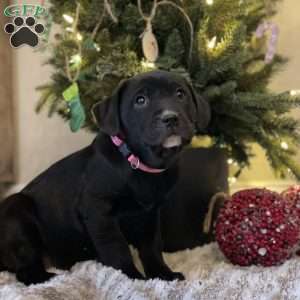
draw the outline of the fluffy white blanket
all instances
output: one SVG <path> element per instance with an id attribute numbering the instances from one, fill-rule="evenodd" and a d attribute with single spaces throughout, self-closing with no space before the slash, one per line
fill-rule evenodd
<path id="1" fill-rule="evenodd" d="M 236 299 L 278 300 L 283 299 L 289 300 L 300 299 L 300 257 L 295 257 L 280 266 L 268 268 L 258 267 L 243 267 L 234 266 L 225 260 L 215 243 L 206 246 L 171 254 L 165 255 L 166 260 L 173 269 L 184 273 L 188 280 L 180 282 L 166 282 L 158 280 L 138 281 L 132 281 L 120 272 L 92 261 L 81 263 L 74 266 L 70 272 L 62 272 L 50 281 L 46 283 L 27 287 L 16 281 L 14 275 L 5 272 L 0 274 L 0 300 L 73 300 L 82 299 L 87 300 L 91 299 L 120 300 L 166 299 L 175 300 L 179 299 L 190 300 L 195 299 L 199 300 Z"/>

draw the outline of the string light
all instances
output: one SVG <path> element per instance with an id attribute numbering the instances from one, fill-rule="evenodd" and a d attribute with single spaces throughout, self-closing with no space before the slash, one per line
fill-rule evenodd
<path id="1" fill-rule="evenodd" d="M 206 3 L 209 5 L 213 5 L 214 1 L 212 0 L 206 0 Z"/>
<path id="2" fill-rule="evenodd" d="M 101 50 L 99 45 L 95 43 L 94 42 L 94 46 L 97 52 L 101 52 L 99 51 Z"/>
<path id="3" fill-rule="evenodd" d="M 288 144 L 284 141 L 282 141 L 280 145 L 282 149 L 286 150 L 290 149 L 289 148 Z"/>
<path id="4" fill-rule="evenodd" d="M 213 49 L 216 45 L 217 37 L 215 36 L 208 42 L 207 46 L 209 49 Z"/>
<path id="5" fill-rule="evenodd" d="M 237 178 L 235 177 L 229 177 L 228 180 L 229 184 L 231 185 L 237 182 Z"/>
<path id="6" fill-rule="evenodd" d="M 70 24 L 72 24 L 74 22 L 74 18 L 72 16 L 65 14 L 63 14 L 63 17 L 66 22 Z"/>
<path id="7" fill-rule="evenodd" d="M 291 96 L 295 96 L 300 94 L 300 90 L 291 90 L 290 93 Z"/>
<path id="8" fill-rule="evenodd" d="M 82 58 L 80 54 L 75 54 L 77 55 L 73 55 L 71 58 L 70 63 L 77 65 L 81 64 L 82 60 Z"/>
<path id="9" fill-rule="evenodd" d="M 227 163 L 230 165 L 234 163 L 232 162 L 234 162 L 232 158 L 229 158 L 227 161 Z"/>
<path id="10" fill-rule="evenodd" d="M 74 29 L 70 27 L 68 27 L 67 26 L 66 31 L 70 32 L 74 32 Z"/>
<path id="11" fill-rule="evenodd" d="M 155 63 L 143 60 L 141 63 L 144 68 L 155 68 L 155 66 L 156 68 Z"/>

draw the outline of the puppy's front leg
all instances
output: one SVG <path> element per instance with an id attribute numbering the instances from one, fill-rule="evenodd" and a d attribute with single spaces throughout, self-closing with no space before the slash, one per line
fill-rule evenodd
<path id="1" fill-rule="evenodd" d="M 130 253 L 129 247 L 125 238 L 121 232 L 118 224 L 114 217 L 108 216 L 98 215 L 95 211 L 89 213 L 88 217 L 85 218 L 85 224 L 88 232 L 93 242 L 97 252 L 98 256 L 98 260 L 106 266 L 110 266 L 116 269 L 120 270 L 124 273 L 129 277 L 135 279 L 145 279 L 138 271 L 134 265 L 132 257 Z"/>
<path id="2" fill-rule="evenodd" d="M 165 280 L 174 280 L 176 279 L 183 280 L 184 276 L 178 272 L 173 272 L 167 265 L 164 261 L 162 254 L 162 243 L 160 227 L 160 211 L 154 211 L 146 216 L 143 223 L 143 236 L 137 246 L 139 251 L 139 255 L 144 267 L 145 273 L 149 278 L 159 278 Z"/>

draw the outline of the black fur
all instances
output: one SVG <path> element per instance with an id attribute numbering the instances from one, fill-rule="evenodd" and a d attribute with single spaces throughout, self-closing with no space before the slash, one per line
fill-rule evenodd
<path id="1" fill-rule="evenodd" d="M 199 123 L 203 129 L 209 119 L 209 112 L 207 104 L 196 96 L 184 79 L 166 72 L 156 71 L 137 76 L 122 83 L 110 100 L 96 105 L 93 109 L 95 118 L 98 122 L 101 131 L 90 146 L 59 161 L 35 179 L 19 193 L 11 196 L 0 205 L 0 268 L 16 273 L 17 278 L 26 284 L 43 282 L 54 275 L 46 272 L 43 262 L 44 257 L 48 257 L 53 264 L 60 268 L 70 268 L 75 262 L 92 259 L 96 259 L 106 265 L 119 269 L 132 278 L 144 278 L 135 267 L 127 244 L 132 244 L 137 248 L 144 267 L 146 278 L 158 277 L 166 280 L 183 279 L 183 274 L 172 272 L 162 259 L 162 241 L 160 231 L 160 207 L 176 182 L 177 176 L 177 168 L 176 159 L 185 145 L 189 143 Z M 165 172 L 158 174 L 151 174 L 132 169 L 127 161 L 111 141 L 109 135 L 116 135 L 124 137 L 129 147 L 146 164 L 153 167 L 168 168 Z M 167 137 L 174 134 L 182 138 L 182 145 L 170 148 L 162 146 Z M 165 122 L 162 118 L 163 111 L 174 111 L 179 116 L 175 123 Z M 147 99 L 147 105 L 141 106 L 135 102 L 140 95 Z"/>

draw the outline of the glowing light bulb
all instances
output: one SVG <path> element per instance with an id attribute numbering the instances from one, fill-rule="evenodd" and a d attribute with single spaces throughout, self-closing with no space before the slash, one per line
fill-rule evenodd
<path id="1" fill-rule="evenodd" d="M 94 46 L 97 52 L 101 52 L 99 51 L 101 50 L 98 44 L 94 43 Z"/>
<path id="2" fill-rule="evenodd" d="M 232 162 L 234 162 L 232 158 L 229 158 L 227 161 L 227 163 L 230 165 L 234 163 Z"/>
<path id="3" fill-rule="evenodd" d="M 147 61 L 144 61 L 144 59 L 141 63 L 144 68 L 155 68 L 155 66 L 156 68 L 155 63 Z"/>
<path id="4" fill-rule="evenodd" d="M 291 96 L 295 96 L 299 94 L 300 94 L 300 90 L 291 90 L 290 93 Z"/>
<path id="5" fill-rule="evenodd" d="M 229 184 L 233 184 L 237 182 L 237 178 L 235 177 L 229 177 L 228 180 Z"/>
<path id="6" fill-rule="evenodd" d="M 74 22 L 74 18 L 72 16 L 65 14 L 63 14 L 63 17 L 66 22 L 70 24 L 72 24 Z"/>
<path id="7" fill-rule="evenodd" d="M 74 29 L 70 27 L 68 27 L 67 26 L 66 31 L 70 32 L 74 32 Z"/>
<path id="8" fill-rule="evenodd" d="M 82 41 L 83 38 L 81 34 L 79 33 L 78 32 L 76 36 L 78 41 Z"/>
<path id="9" fill-rule="evenodd" d="M 289 148 L 288 144 L 284 141 L 282 141 L 280 145 L 282 149 L 286 150 L 290 149 Z"/>
<path id="10" fill-rule="evenodd" d="M 70 63 L 78 65 L 81 64 L 82 60 L 82 58 L 80 54 L 75 54 L 77 55 L 73 55 L 71 58 Z"/>
<path id="11" fill-rule="evenodd" d="M 214 1 L 212 0 L 206 0 L 206 3 L 209 5 L 213 5 Z"/>
<path id="12" fill-rule="evenodd" d="M 214 37 L 208 42 L 207 46 L 209 49 L 213 49 L 216 45 L 217 37 L 216 36 Z"/>

